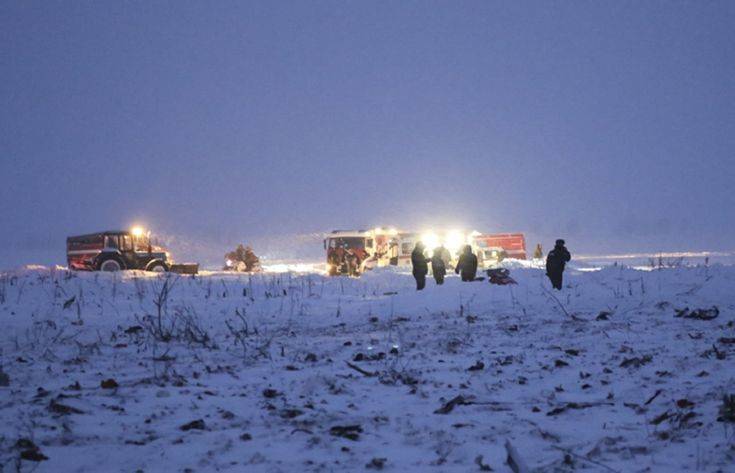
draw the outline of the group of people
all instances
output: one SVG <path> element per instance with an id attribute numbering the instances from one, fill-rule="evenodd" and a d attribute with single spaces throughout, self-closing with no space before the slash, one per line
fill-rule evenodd
<path id="1" fill-rule="evenodd" d="M 342 245 L 329 254 L 328 262 L 335 273 L 347 274 L 354 277 L 359 275 L 363 260 L 360 254 L 352 248 Z"/>
<path id="2" fill-rule="evenodd" d="M 422 242 L 417 242 L 411 256 L 414 277 L 416 281 L 417 290 L 423 290 L 426 284 L 426 279 L 430 263 L 433 276 L 437 285 L 443 284 L 451 258 L 450 252 L 442 245 L 434 249 L 431 258 L 426 257 L 425 252 L 426 248 Z M 559 239 L 555 243 L 555 248 L 548 253 L 546 261 L 546 273 L 553 287 L 558 290 L 562 290 L 562 277 L 565 266 L 572 258 L 565 246 L 565 240 Z M 463 282 L 469 282 L 477 280 L 478 257 L 473 253 L 471 245 L 465 245 L 461 250 L 458 261 L 454 269 L 455 273 L 460 275 Z M 539 245 L 536 250 L 541 250 Z"/>
<path id="3" fill-rule="evenodd" d="M 416 281 L 417 290 L 421 290 L 425 287 L 429 264 L 431 264 L 432 274 L 437 285 L 442 285 L 449 265 L 451 260 L 450 252 L 443 245 L 434 249 L 433 254 L 430 259 L 425 256 L 425 247 L 422 242 L 418 242 L 415 247 L 412 253 L 411 258 L 413 269 L 413 275 Z M 462 249 L 457 263 L 454 269 L 455 273 L 461 275 L 462 281 L 475 281 L 478 264 L 477 256 L 473 253 L 470 245 L 466 245 Z"/>

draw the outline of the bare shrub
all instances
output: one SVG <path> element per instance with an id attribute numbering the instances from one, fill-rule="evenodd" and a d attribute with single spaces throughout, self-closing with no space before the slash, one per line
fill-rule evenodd
<path id="1" fill-rule="evenodd" d="M 232 346 L 237 356 L 245 361 L 249 361 L 261 358 L 271 359 L 270 348 L 275 337 L 275 333 L 271 333 L 259 331 L 257 327 L 250 327 L 244 310 L 235 310 L 236 318 L 224 321 L 232 338 Z"/>

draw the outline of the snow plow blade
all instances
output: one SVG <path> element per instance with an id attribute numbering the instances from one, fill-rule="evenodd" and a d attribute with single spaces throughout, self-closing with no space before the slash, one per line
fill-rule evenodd
<path id="1" fill-rule="evenodd" d="M 193 275 L 198 273 L 199 265 L 198 263 L 184 263 L 180 264 L 173 264 L 169 267 L 170 272 L 181 274 L 189 274 Z"/>

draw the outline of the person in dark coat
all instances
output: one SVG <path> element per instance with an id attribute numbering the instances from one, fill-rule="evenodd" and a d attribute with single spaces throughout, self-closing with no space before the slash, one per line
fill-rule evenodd
<path id="1" fill-rule="evenodd" d="M 411 259 L 413 268 L 413 275 L 416 281 L 417 290 L 421 290 L 425 287 L 426 279 L 426 275 L 428 272 L 428 261 L 424 254 L 424 246 L 422 242 L 417 242 L 415 247 L 411 255 Z"/>
<path id="2" fill-rule="evenodd" d="M 455 269 L 455 273 L 461 274 L 461 280 L 467 282 L 475 280 L 478 263 L 477 256 L 473 253 L 470 245 L 466 245 L 463 249 Z"/>
<path id="3" fill-rule="evenodd" d="M 433 255 L 431 259 L 432 273 L 437 285 L 443 285 L 446 272 L 446 267 L 442 250 L 447 251 L 440 247 L 435 249 L 434 250 Z"/>
<path id="4" fill-rule="evenodd" d="M 566 263 L 570 261 L 571 256 L 565 245 L 565 241 L 561 239 L 556 240 L 554 249 L 548 253 L 546 261 L 546 270 L 553 287 L 558 290 L 562 290 L 562 276 Z"/>

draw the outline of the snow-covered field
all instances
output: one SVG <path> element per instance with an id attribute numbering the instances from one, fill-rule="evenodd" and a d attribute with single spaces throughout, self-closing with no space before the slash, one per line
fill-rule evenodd
<path id="1" fill-rule="evenodd" d="M 567 271 L 564 291 L 552 293 L 542 271 L 528 267 L 511 270 L 518 286 L 493 286 L 485 282 L 463 283 L 453 276 L 440 288 L 430 280 L 426 290 L 416 293 L 410 274 L 381 270 L 353 279 L 290 272 L 249 276 L 215 273 L 198 276 L 152 276 L 141 273 L 83 274 L 44 268 L 18 270 L 0 275 L 1 369 L 0 382 L 0 462 L 3 471 L 67 472 L 300 471 L 507 471 L 505 441 L 509 441 L 522 460 L 534 471 L 735 471 L 735 412 L 720 411 L 724 394 L 735 394 L 735 267 L 718 265 L 639 271 L 618 266 L 596 271 Z"/>

